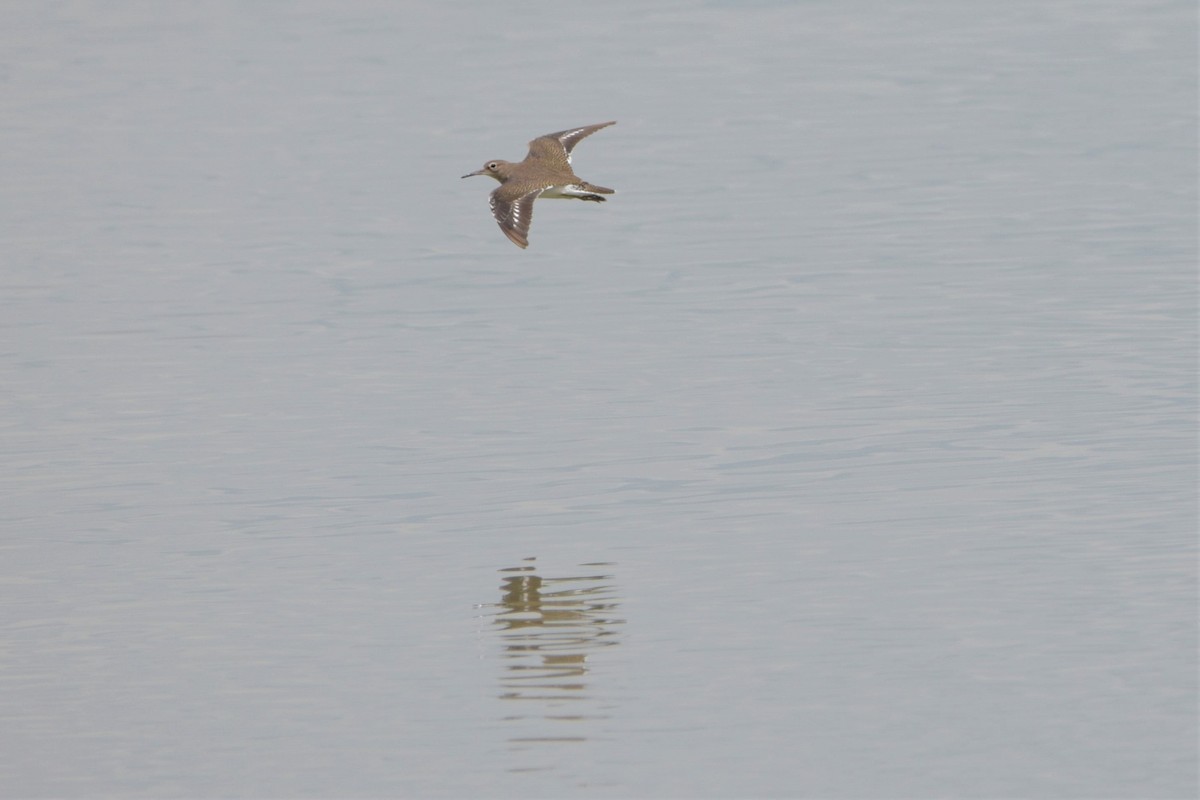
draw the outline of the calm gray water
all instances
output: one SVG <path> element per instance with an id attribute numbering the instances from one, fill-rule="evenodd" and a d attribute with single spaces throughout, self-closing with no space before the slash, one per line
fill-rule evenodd
<path id="1" fill-rule="evenodd" d="M 1171 798 L 1197 796 L 1197 10 L 1193 2 L 1068 2 L 268 3 L 118 3 L 12 3 L 0 28 L 0 465 L 0 795 L 7 797 L 884 797 Z M 487 213 L 487 179 L 458 180 L 490 158 L 520 159 L 533 135 L 616 118 L 574 152 L 577 173 L 619 192 L 603 205 L 539 200 L 528 251 L 509 244 Z"/>

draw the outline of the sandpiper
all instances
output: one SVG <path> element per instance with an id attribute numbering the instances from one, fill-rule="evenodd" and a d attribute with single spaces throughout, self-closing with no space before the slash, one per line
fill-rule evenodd
<path id="1" fill-rule="evenodd" d="M 501 185 L 491 193 L 490 204 L 493 215 L 506 236 L 519 247 L 526 249 L 534 199 L 540 197 L 603 202 L 602 194 L 613 194 L 615 190 L 588 183 L 574 174 L 571 167 L 571 152 L 579 141 L 597 131 L 616 123 L 612 121 L 565 130 L 539 137 L 529 142 L 529 153 L 523 161 L 518 163 L 496 160 L 487 162 L 482 169 L 461 177 L 484 175 L 497 179 Z"/>

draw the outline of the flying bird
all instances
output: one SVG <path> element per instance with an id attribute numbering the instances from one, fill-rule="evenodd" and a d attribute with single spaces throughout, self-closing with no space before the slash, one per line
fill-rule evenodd
<path id="1" fill-rule="evenodd" d="M 527 247 L 534 200 L 539 197 L 603 202 L 606 194 L 613 194 L 615 190 L 585 182 L 573 173 L 570 154 L 578 142 L 600 129 L 613 125 L 615 120 L 566 130 L 541 136 L 529 142 L 529 152 L 522 162 L 488 161 L 483 168 L 461 177 L 484 175 L 496 179 L 501 185 L 490 194 L 490 205 L 493 215 L 502 231 L 514 244 L 523 249 Z"/>

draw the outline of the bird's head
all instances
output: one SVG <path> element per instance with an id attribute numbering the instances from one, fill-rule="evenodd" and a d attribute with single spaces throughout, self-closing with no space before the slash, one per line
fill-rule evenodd
<path id="1" fill-rule="evenodd" d="M 513 164 L 509 162 L 501 160 L 494 160 L 486 163 L 482 169 L 476 171 L 463 176 L 463 178 L 482 175 L 491 177 L 502 182 L 507 176 Z"/>

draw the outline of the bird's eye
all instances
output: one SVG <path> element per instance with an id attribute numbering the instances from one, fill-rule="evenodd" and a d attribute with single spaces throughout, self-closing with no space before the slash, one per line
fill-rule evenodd
<path id="1" fill-rule="evenodd" d="M 492 162 L 487 165 L 488 170 L 493 170 L 493 171 L 497 169 L 499 165 L 498 166 L 498 162 Z"/>

